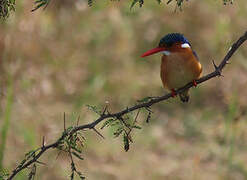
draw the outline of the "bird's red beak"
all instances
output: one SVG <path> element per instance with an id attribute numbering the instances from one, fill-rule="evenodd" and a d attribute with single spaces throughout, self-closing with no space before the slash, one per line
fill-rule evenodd
<path id="1" fill-rule="evenodd" d="M 159 52 L 164 51 L 167 49 L 164 47 L 157 47 L 155 48 L 154 48 L 150 50 L 149 50 L 143 54 L 142 53 L 141 57 L 145 57 Z"/>

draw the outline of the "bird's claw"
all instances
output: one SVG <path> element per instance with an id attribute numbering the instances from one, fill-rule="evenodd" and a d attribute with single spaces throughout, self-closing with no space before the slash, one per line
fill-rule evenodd
<path id="1" fill-rule="evenodd" d="M 171 95 L 173 98 L 176 97 L 177 93 L 176 93 L 175 89 L 172 89 L 171 91 Z"/>
<path id="2" fill-rule="evenodd" d="M 196 80 L 193 80 L 192 82 L 194 87 L 197 87 L 197 83 Z"/>

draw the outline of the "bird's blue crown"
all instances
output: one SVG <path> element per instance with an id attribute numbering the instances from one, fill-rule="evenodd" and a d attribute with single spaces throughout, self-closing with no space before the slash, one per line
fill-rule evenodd
<path id="1" fill-rule="evenodd" d="M 165 46 L 170 47 L 175 43 L 181 42 L 182 43 L 186 43 L 190 44 L 189 42 L 182 34 L 178 33 L 171 33 L 169 34 L 168 34 L 161 39 L 159 43 L 159 47 L 161 47 L 165 45 Z"/>

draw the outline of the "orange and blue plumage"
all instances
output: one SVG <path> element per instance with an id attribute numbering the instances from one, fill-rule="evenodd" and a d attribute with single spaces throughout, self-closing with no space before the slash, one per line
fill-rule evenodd
<path id="1" fill-rule="evenodd" d="M 192 48 L 189 42 L 182 34 L 178 33 L 171 33 L 163 37 L 160 41 L 158 47 L 150 50 L 144 53 L 141 57 L 149 56 L 155 53 L 161 52 L 163 54 L 161 62 L 161 70 L 160 74 L 163 85 L 166 89 L 170 90 L 174 93 L 175 89 L 179 88 L 183 86 L 192 81 L 193 81 L 195 86 L 196 86 L 195 80 L 201 76 L 202 71 L 202 67 L 195 52 Z M 188 90 L 180 94 L 179 95 L 182 102 L 188 102 L 189 98 Z"/>

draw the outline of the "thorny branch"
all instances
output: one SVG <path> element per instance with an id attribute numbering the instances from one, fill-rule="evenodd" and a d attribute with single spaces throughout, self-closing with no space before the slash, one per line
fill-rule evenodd
<path id="1" fill-rule="evenodd" d="M 98 124 L 104 120 L 111 118 L 113 118 L 118 119 L 124 122 L 123 115 L 125 115 L 136 110 L 138 110 L 142 108 L 149 110 L 149 115 L 147 116 L 150 116 L 152 112 L 149 108 L 154 104 L 164 101 L 172 97 L 172 93 L 170 93 L 163 96 L 155 97 L 150 99 L 146 102 L 140 103 L 129 108 L 127 108 L 119 112 L 115 113 L 111 113 L 106 110 L 104 110 L 101 114 L 99 118 L 92 122 L 87 124 L 78 126 L 78 125 L 72 128 L 66 128 L 61 137 L 59 138 L 53 143 L 46 145 L 43 142 L 41 147 L 38 149 L 39 151 L 36 150 L 37 154 L 33 154 L 31 159 L 28 160 L 19 164 L 12 172 L 9 176 L 8 179 L 9 180 L 13 179 L 18 173 L 36 163 L 40 161 L 37 160 L 48 150 L 51 149 L 58 148 L 59 145 L 64 139 L 73 135 L 77 132 L 83 130 L 87 129 L 91 129 L 97 132 L 98 132 L 95 128 Z M 197 80 L 196 81 L 197 84 L 200 84 L 208 80 L 218 76 L 222 76 L 222 71 L 225 66 L 236 51 L 247 39 L 247 30 L 231 47 L 224 58 L 218 66 L 213 62 L 213 63 L 215 70 L 212 72 L 208 74 Z M 181 93 L 190 88 L 194 85 L 191 81 L 190 83 L 189 83 L 183 87 L 179 88 L 176 92 L 177 94 Z M 73 165 L 73 160 L 72 163 Z"/>

